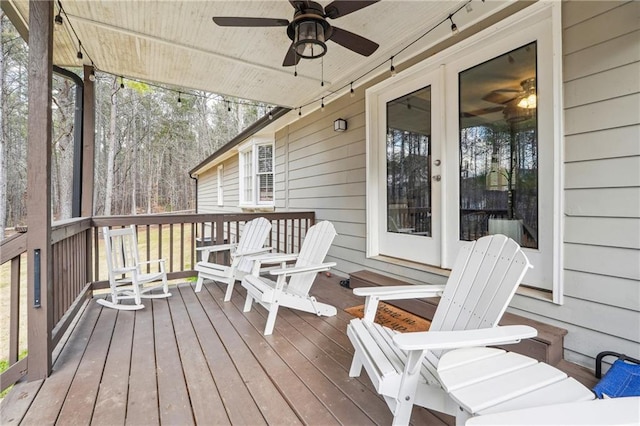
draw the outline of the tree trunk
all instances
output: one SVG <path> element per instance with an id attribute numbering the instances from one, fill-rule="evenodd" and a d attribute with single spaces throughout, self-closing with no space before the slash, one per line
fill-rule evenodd
<path id="1" fill-rule="evenodd" d="M 2 107 L 0 113 L 0 241 L 4 239 L 5 235 L 6 219 L 7 182 L 6 157 L 7 145 L 5 139 L 4 116 L 6 111 L 4 95 L 5 76 L 4 67 L 4 53 L 3 50 L 0 54 L 0 104 Z M 3 27 L 5 17 L 4 13 L 0 13 L 0 34 L 2 34 L 4 29 Z"/>
<path id="2" fill-rule="evenodd" d="M 107 139 L 108 148 L 106 185 L 105 192 L 105 203 L 104 214 L 108 216 L 112 214 L 111 211 L 113 191 L 114 169 L 116 145 L 116 130 L 117 108 L 117 94 L 119 86 L 118 85 L 116 75 L 113 78 L 113 91 L 111 95 L 110 121 L 109 132 Z"/>

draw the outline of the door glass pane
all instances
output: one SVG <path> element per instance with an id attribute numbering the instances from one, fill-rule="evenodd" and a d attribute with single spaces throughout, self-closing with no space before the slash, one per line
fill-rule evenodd
<path id="1" fill-rule="evenodd" d="M 536 41 L 520 48 L 464 71 L 459 75 L 460 113 L 459 123 L 460 169 L 460 240 L 471 240 L 490 234 L 504 234 L 514 239 L 524 247 L 538 248 L 538 151 L 536 73 Z"/>
<path id="2" fill-rule="evenodd" d="M 389 102 L 386 107 L 387 121 L 386 149 L 387 159 L 387 231 L 395 233 L 406 233 L 423 236 L 431 236 L 431 192 L 430 169 L 431 137 L 431 86 L 424 88 Z"/>

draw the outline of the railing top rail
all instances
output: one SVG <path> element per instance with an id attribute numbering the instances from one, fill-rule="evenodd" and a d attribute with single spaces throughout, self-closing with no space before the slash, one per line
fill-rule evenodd
<path id="1" fill-rule="evenodd" d="M 5 239 L 0 242 L 0 265 L 5 263 L 27 251 L 27 235 L 23 233 L 11 236 Z"/>
<path id="2" fill-rule="evenodd" d="M 92 218 L 92 225 L 96 227 L 107 226 L 122 226 L 134 224 L 139 225 L 173 224 L 224 221 L 222 222 L 245 221 L 260 217 L 264 217 L 271 220 L 307 218 L 311 219 L 315 217 L 315 212 L 310 211 L 308 212 L 247 213 L 212 213 L 188 214 L 138 215 L 114 216 L 96 216 Z"/>

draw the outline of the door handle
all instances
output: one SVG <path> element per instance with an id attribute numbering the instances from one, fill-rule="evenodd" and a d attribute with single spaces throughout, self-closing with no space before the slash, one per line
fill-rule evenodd
<path id="1" fill-rule="evenodd" d="M 441 181 L 441 175 L 434 175 L 433 178 L 433 180 L 437 182 Z"/>

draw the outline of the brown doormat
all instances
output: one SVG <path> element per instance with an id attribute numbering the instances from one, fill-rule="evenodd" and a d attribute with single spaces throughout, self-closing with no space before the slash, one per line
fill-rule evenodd
<path id="1" fill-rule="evenodd" d="M 383 302 L 379 302 L 376 316 L 374 321 L 377 323 L 397 331 L 404 332 L 427 331 L 430 325 L 430 321 L 389 304 Z M 345 309 L 346 312 L 361 319 L 364 315 L 364 305 L 360 305 Z"/>

